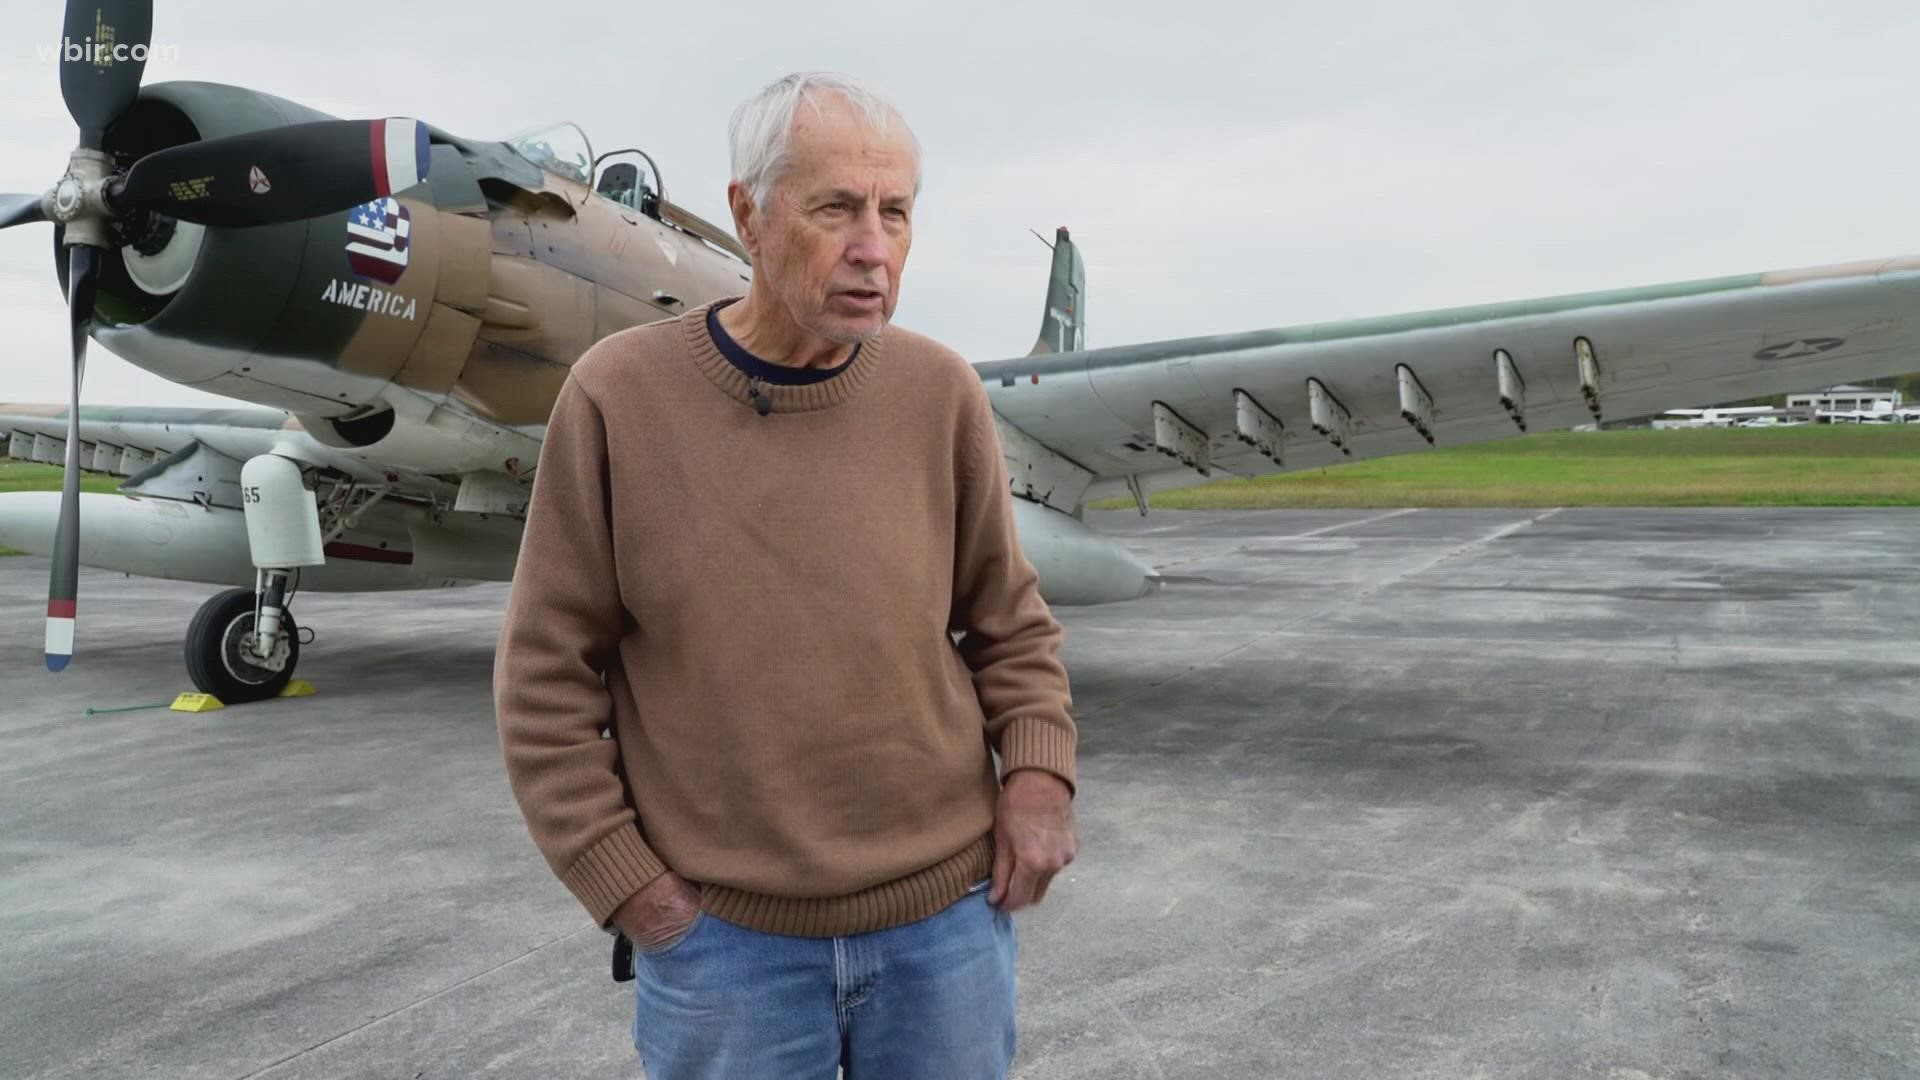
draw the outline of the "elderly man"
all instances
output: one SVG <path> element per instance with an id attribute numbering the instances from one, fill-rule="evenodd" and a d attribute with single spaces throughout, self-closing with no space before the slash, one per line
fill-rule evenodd
<path id="1" fill-rule="evenodd" d="M 748 293 L 603 339 L 571 368 L 548 425 L 496 667 L 496 705 L 508 773 L 534 839 L 561 880 L 599 922 L 636 943 L 634 1039 L 651 1080 L 692 1078 L 980 1078 L 1005 1076 L 1014 1051 L 1014 936 L 1010 913 L 1039 900 L 1077 848 L 1071 814 L 1076 734 L 1056 623 L 1019 546 L 991 407 L 977 374 L 952 350 L 888 323 L 898 301 L 920 180 L 918 144 L 895 110 L 851 79 L 817 74 L 788 76 L 745 103 L 733 116 L 730 210 L 756 268 Z"/>

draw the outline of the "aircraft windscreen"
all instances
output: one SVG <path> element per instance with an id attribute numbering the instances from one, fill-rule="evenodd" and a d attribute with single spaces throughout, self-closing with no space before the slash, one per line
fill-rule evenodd
<path id="1" fill-rule="evenodd" d="M 584 185 L 589 182 L 593 159 L 590 142 L 579 127 L 569 122 L 561 122 L 503 140 L 514 152 L 546 171 Z"/>

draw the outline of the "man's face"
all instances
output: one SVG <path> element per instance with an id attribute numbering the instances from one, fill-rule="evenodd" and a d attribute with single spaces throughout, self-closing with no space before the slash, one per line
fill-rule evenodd
<path id="1" fill-rule="evenodd" d="M 909 249 L 917 163 L 910 138 L 897 120 L 883 136 L 866 127 L 837 93 L 820 96 L 820 116 L 805 103 L 797 110 L 787 166 L 777 179 L 764 211 L 750 210 L 756 281 L 764 280 L 800 327 L 838 344 L 852 344 L 879 333 L 898 303 L 901 276 Z"/>

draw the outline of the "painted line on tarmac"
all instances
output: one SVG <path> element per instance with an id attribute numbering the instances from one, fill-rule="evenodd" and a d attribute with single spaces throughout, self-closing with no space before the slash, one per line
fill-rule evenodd
<path id="1" fill-rule="evenodd" d="M 1358 520 L 1337 523 L 1304 532 L 1270 538 L 1274 540 L 1290 540 L 1314 537 L 1341 529 L 1366 525 L 1417 512 L 1422 508 L 1411 507 L 1398 509 Z"/>
<path id="2" fill-rule="evenodd" d="M 1331 603 L 1320 606 L 1258 633 L 1219 653 L 1188 665 L 1184 670 L 1167 678 L 1150 682 L 1137 690 L 1095 707 L 1094 712 L 1109 710 L 1208 668 L 1273 636 L 1311 622 L 1337 609 L 1348 608 L 1408 579 L 1425 573 L 1445 563 L 1547 519 L 1562 511 L 1556 507 L 1507 524 L 1484 535 L 1453 547 L 1424 561 L 1389 574 L 1354 593 L 1342 594 Z M 1402 510 L 1379 516 L 1383 518 L 1410 511 Z"/>

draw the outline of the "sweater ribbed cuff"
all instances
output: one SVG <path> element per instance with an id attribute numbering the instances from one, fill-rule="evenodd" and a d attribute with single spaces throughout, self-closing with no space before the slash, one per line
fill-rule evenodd
<path id="1" fill-rule="evenodd" d="M 1066 783 L 1071 790 L 1077 790 L 1075 749 L 1076 733 L 1041 717 L 1020 717 L 1009 722 L 1002 732 L 999 749 L 1002 762 L 1002 780 L 1016 769 L 1036 769 L 1052 774 Z"/>
<path id="2" fill-rule="evenodd" d="M 668 869 L 643 840 L 637 828 L 629 824 L 616 829 L 582 854 L 561 876 L 562 881 L 602 927 L 607 926 L 614 910 Z"/>

